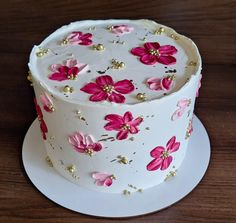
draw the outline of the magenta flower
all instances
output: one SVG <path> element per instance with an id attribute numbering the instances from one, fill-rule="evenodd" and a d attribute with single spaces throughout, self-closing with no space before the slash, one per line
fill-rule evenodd
<path id="1" fill-rule="evenodd" d="M 150 89 L 153 90 L 159 91 L 160 90 L 166 91 L 170 90 L 173 86 L 174 82 L 174 75 L 169 75 L 165 77 L 164 77 L 160 79 L 161 78 L 156 78 L 154 77 L 150 78 L 147 80 L 147 84 L 148 84 Z"/>
<path id="2" fill-rule="evenodd" d="M 150 65 L 152 65 L 158 62 L 159 63 L 166 65 L 176 64 L 176 60 L 172 55 L 176 53 L 177 53 L 177 49 L 173 46 L 169 45 L 167 45 L 159 46 L 161 45 L 157 42 L 148 42 L 144 44 L 144 47 L 137 47 L 132 49 L 131 52 L 133 55 L 138 56 L 140 57 L 140 61 L 145 64 Z"/>
<path id="3" fill-rule="evenodd" d="M 121 94 L 126 94 L 130 93 L 134 90 L 134 86 L 130 81 L 126 79 L 119 81 L 115 83 L 114 82 L 111 76 L 107 75 L 103 75 L 105 76 L 101 76 L 97 77 L 95 83 L 91 82 L 87 84 L 82 88 L 80 90 L 92 95 L 90 96 L 89 100 L 92 101 L 96 102 L 106 100 L 108 99 L 110 102 L 123 103 L 125 102 L 125 97 Z"/>
<path id="4" fill-rule="evenodd" d="M 134 29 L 134 28 L 127 25 L 115 25 L 117 26 L 112 26 L 111 28 L 111 32 L 120 36 L 126 34 L 127 34 L 133 31 Z"/>
<path id="5" fill-rule="evenodd" d="M 103 172 L 105 173 L 101 172 L 94 172 L 92 175 L 92 176 L 95 180 L 95 184 L 99 186 L 111 186 L 113 182 L 113 179 L 116 179 L 114 175 L 112 174 L 113 175 Z"/>
<path id="6" fill-rule="evenodd" d="M 173 114 L 171 117 L 171 120 L 174 121 L 182 116 L 186 109 L 191 103 L 191 99 L 181 99 L 177 104 L 178 108 Z"/>
<path id="7" fill-rule="evenodd" d="M 168 168 L 173 159 L 172 156 L 169 155 L 174 152 L 175 152 L 179 149 L 180 143 L 181 142 L 176 142 L 176 138 L 174 135 L 167 143 L 165 148 L 161 146 L 158 146 L 153 149 L 150 153 L 151 157 L 155 158 L 147 165 L 147 170 L 152 171 L 160 169 L 160 170 L 164 170 Z"/>
<path id="8" fill-rule="evenodd" d="M 122 140 L 127 138 L 129 133 L 132 134 L 136 134 L 140 131 L 139 130 L 137 127 L 143 120 L 142 116 L 135 119 L 134 120 L 132 113 L 128 111 L 128 112 L 125 113 L 123 117 L 119 115 L 115 114 L 110 114 L 105 116 L 105 120 L 110 121 L 103 127 L 108 131 L 113 131 L 111 130 L 119 131 L 116 137 L 118 140 Z"/>
<path id="9" fill-rule="evenodd" d="M 84 135 L 84 134 L 80 132 L 76 132 L 76 133 L 70 136 L 69 137 L 69 142 L 77 152 L 89 154 L 87 155 L 92 156 L 93 154 L 93 152 L 97 152 L 101 150 L 102 148 L 102 144 L 98 142 L 95 142 L 94 138 L 90 135 Z"/>
<path id="10" fill-rule="evenodd" d="M 197 98 L 199 95 L 199 90 L 201 86 L 202 73 L 201 75 L 200 73 L 200 76 L 197 89 L 196 96 Z"/>
<path id="11" fill-rule="evenodd" d="M 66 37 L 66 41 L 67 39 L 69 43 L 79 45 L 77 44 L 82 45 L 91 45 L 92 43 L 92 34 L 90 33 L 85 33 L 85 34 L 79 31 L 74 31 L 76 32 L 73 32 Z"/>
<path id="12" fill-rule="evenodd" d="M 40 124 L 40 128 L 42 133 L 43 139 L 45 140 L 47 139 L 46 134 L 47 132 L 48 134 L 48 130 L 45 122 L 43 118 L 43 114 L 41 109 L 37 102 L 37 100 L 38 99 L 34 98 L 34 101 L 37 114 L 38 119 Z"/>
<path id="13" fill-rule="evenodd" d="M 49 77 L 49 79 L 58 81 L 71 80 L 75 80 L 78 74 L 84 72 L 86 72 L 88 68 L 88 66 L 89 65 L 80 63 L 76 60 L 72 59 L 69 59 L 65 61 L 64 64 L 54 64 L 49 68 L 55 73 L 52 73 Z"/>
<path id="14" fill-rule="evenodd" d="M 46 92 L 42 93 L 40 96 L 40 100 L 42 104 L 44 109 L 46 112 L 50 112 L 50 113 L 54 111 L 55 109 L 52 101 Z"/>

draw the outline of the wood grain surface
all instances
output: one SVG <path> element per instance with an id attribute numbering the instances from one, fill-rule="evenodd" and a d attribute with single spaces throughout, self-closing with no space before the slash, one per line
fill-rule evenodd
<path id="1" fill-rule="evenodd" d="M 57 223 L 62 222 L 83 222 L 87 223 L 94 222 L 102 223 L 115 222 L 132 222 L 136 223 L 159 222 L 163 223 L 167 222 L 176 223 L 196 222 L 201 223 L 205 222 L 230 223 L 236 222 L 236 86 L 236 71 L 235 67 L 236 53 L 236 1 L 219 0 L 179 1 L 168 0 L 162 1 L 135 0 L 131 1 L 106 0 L 96 1 L 81 0 L 77 1 L 67 0 L 40 0 L 36 1 L 24 0 L 1 0 L 0 5 L 0 110 L 0 223 L 22 222 L 26 223 L 37 222 Z M 72 21 L 88 19 L 106 19 L 109 18 L 128 18 L 133 19 L 148 18 L 172 27 L 193 39 L 199 47 L 203 61 L 203 78 L 200 96 L 197 100 L 195 112 L 207 129 L 210 137 L 212 148 L 212 154 L 209 169 L 198 187 L 186 197 L 171 207 L 162 211 L 144 216 L 127 219 L 102 219 L 79 214 L 63 208 L 52 202 L 45 197 L 32 185 L 23 168 L 21 157 L 22 143 L 27 130 L 36 116 L 33 104 L 33 91 L 26 79 L 28 69 L 27 64 L 30 51 L 34 44 L 38 44 L 48 35 L 59 27 Z"/>

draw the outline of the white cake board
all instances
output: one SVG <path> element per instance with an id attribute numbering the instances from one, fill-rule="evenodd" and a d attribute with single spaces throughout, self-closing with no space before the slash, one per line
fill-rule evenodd
<path id="1" fill-rule="evenodd" d="M 175 203 L 184 197 L 192 191 L 200 181 L 204 175 L 209 163 L 210 157 L 210 142 L 206 131 L 199 119 L 195 116 L 193 120 L 193 133 L 190 139 L 186 156 L 183 163 L 179 169 L 176 176 L 169 180 L 149 189 L 143 191 L 142 193 L 136 192 L 129 195 L 106 193 L 98 192 L 86 189 L 70 182 L 60 175 L 51 167 L 45 162 L 46 153 L 39 128 L 37 119 L 33 122 L 26 135 L 24 140 L 22 154 L 24 167 L 29 178 L 38 190 L 51 200 L 60 205 L 71 210 L 84 214 L 102 217 L 129 217 L 141 215 L 154 212 L 165 208 Z"/>

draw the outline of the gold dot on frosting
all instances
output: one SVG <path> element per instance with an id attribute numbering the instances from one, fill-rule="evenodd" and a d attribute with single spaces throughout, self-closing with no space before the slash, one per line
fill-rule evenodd
<path id="1" fill-rule="evenodd" d="M 70 85 L 65 85 L 63 88 L 63 92 L 68 93 L 72 93 L 74 90 L 74 88 L 69 86 Z"/>
<path id="2" fill-rule="evenodd" d="M 46 156 L 45 161 L 46 159 L 47 164 L 51 167 L 53 167 L 53 164 L 49 156 Z"/>
<path id="3" fill-rule="evenodd" d="M 103 44 L 96 44 L 98 45 L 93 45 L 93 49 L 98 51 L 102 51 L 106 49 L 105 48 Z"/>
<path id="4" fill-rule="evenodd" d="M 75 165 L 71 165 L 67 167 L 67 169 L 70 173 L 74 173 L 76 170 L 76 166 Z"/>
<path id="5" fill-rule="evenodd" d="M 136 96 L 137 99 L 141 101 L 145 101 L 146 99 L 147 98 L 145 93 L 138 93 Z"/>

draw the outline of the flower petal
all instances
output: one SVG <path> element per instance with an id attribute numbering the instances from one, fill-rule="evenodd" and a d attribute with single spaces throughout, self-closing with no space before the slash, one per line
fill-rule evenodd
<path id="1" fill-rule="evenodd" d="M 50 70 L 54 72 L 57 72 L 58 70 L 62 65 L 60 64 L 54 64 L 50 66 Z"/>
<path id="2" fill-rule="evenodd" d="M 65 62 L 66 66 L 70 68 L 73 67 L 75 67 L 77 63 L 77 60 L 73 59 L 67 59 Z"/>
<path id="3" fill-rule="evenodd" d="M 151 157 L 158 158 L 160 158 L 162 154 L 165 149 L 165 148 L 161 146 L 158 146 L 154 148 L 150 153 Z"/>
<path id="4" fill-rule="evenodd" d="M 102 150 L 102 144 L 100 143 L 95 143 L 91 145 L 93 150 L 94 151 L 98 152 L 98 151 Z"/>
<path id="5" fill-rule="evenodd" d="M 148 42 L 144 44 L 145 49 L 150 50 L 150 49 L 154 49 L 159 50 L 160 46 L 161 45 L 157 42 Z"/>
<path id="6" fill-rule="evenodd" d="M 89 82 L 91 83 L 86 84 L 85 86 L 80 89 L 80 90 L 85 92 L 89 94 L 96 94 L 100 92 L 102 92 L 101 86 L 100 88 L 96 83 Z"/>
<path id="7" fill-rule="evenodd" d="M 115 121 L 112 121 L 108 123 L 103 127 L 108 131 L 110 131 L 114 130 L 118 131 L 122 128 L 123 124 L 120 123 Z"/>
<path id="8" fill-rule="evenodd" d="M 129 131 L 131 134 L 136 134 L 140 131 L 139 130 L 136 126 L 132 126 L 131 124 Z"/>
<path id="9" fill-rule="evenodd" d="M 131 122 L 132 127 L 133 126 L 138 126 L 142 121 L 143 123 L 143 118 L 141 117 L 139 117 L 135 119 Z"/>
<path id="10" fill-rule="evenodd" d="M 172 159 L 172 156 L 168 156 L 170 157 L 165 158 L 163 161 L 160 169 L 163 170 L 167 169 L 172 161 L 173 157 Z"/>
<path id="11" fill-rule="evenodd" d="M 69 69 L 68 74 L 71 75 L 69 74 L 77 75 L 79 71 L 79 68 L 77 67 L 73 67 Z"/>
<path id="12" fill-rule="evenodd" d="M 92 174 L 92 178 L 98 180 L 104 181 L 106 178 L 110 176 L 110 174 L 103 172 L 95 172 Z"/>
<path id="13" fill-rule="evenodd" d="M 161 90 L 162 89 L 161 86 L 161 79 L 152 77 L 153 78 L 149 78 L 147 81 L 147 85 L 148 84 L 150 89 L 153 90 Z"/>
<path id="14" fill-rule="evenodd" d="M 147 54 L 147 53 L 145 49 L 146 48 L 140 47 L 135 47 L 137 48 L 132 48 L 131 51 L 132 54 L 136 56 L 142 56 Z"/>
<path id="15" fill-rule="evenodd" d="M 167 65 L 175 64 L 176 62 L 176 58 L 175 58 L 171 56 L 166 56 L 162 55 L 158 57 L 157 60 L 158 62 L 162 64 Z"/>
<path id="16" fill-rule="evenodd" d="M 105 92 L 101 91 L 97 93 L 92 95 L 93 96 L 90 96 L 89 100 L 91 101 L 95 101 L 94 102 L 106 100 L 108 98 L 108 94 Z"/>
<path id="17" fill-rule="evenodd" d="M 123 130 L 119 131 L 116 137 L 118 140 L 122 140 L 127 138 L 128 136 L 128 130 Z"/>
<path id="18" fill-rule="evenodd" d="M 134 90 L 134 86 L 130 80 L 124 79 L 126 80 L 123 80 L 119 81 L 114 84 L 114 90 L 122 94 L 126 94 L 130 93 Z"/>
<path id="19" fill-rule="evenodd" d="M 120 124 L 124 124 L 123 117 L 119 115 L 115 114 L 110 114 L 105 116 L 105 120 L 110 121 L 119 122 Z"/>
<path id="20" fill-rule="evenodd" d="M 107 177 L 104 182 L 103 185 L 106 186 L 111 186 L 112 185 L 112 181 L 111 177 Z"/>
<path id="21" fill-rule="evenodd" d="M 68 80 L 68 79 L 65 74 L 66 73 L 54 73 L 50 75 L 49 78 L 51 80 L 61 81 Z"/>
<path id="22" fill-rule="evenodd" d="M 173 114 L 171 118 L 172 121 L 174 121 L 181 117 L 183 114 L 185 110 L 186 109 L 180 108 L 176 110 Z"/>
<path id="23" fill-rule="evenodd" d="M 157 56 L 148 54 L 144 54 L 146 55 L 143 55 L 140 59 L 141 62 L 148 65 L 152 65 L 156 63 L 157 61 Z"/>
<path id="24" fill-rule="evenodd" d="M 86 40 L 92 38 L 92 34 L 90 33 L 84 33 L 86 34 L 82 34 L 80 37 L 81 40 Z"/>
<path id="25" fill-rule="evenodd" d="M 103 87 L 104 85 L 108 85 L 113 86 L 114 84 L 112 77 L 108 75 L 102 75 L 104 76 L 100 76 L 96 78 L 96 82 L 99 86 Z"/>
<path id="26" fill-rule="evenodd" d="M 153 159 L 147 166 L 147 168 L 146 166 L 147 170 L 152 171 L 159 169 L 162 164 L 163 160 L 164 159 L 158 158 L 157 159 Z"/>
<path id="27" fill-rule="evenodd" d="M 115 93 L 116 92 L 112 92 L 111 96 L 110 94 L 108 98 L 110 102 L 123 103 L 125 102 L 125 97 L 123 95 Z"/>
<path id="28" fill-rule="evenodd" d="M 164 46 L 160 46 L 159 49 L 158 49 L 161 55 L 172 55 L 176 53 L 177 53 L 177 49 L 173 46 L 169 45 L 162 45 Z"/>
<path id="29" fill-rule="evenodd" d="M 169 140 L 168 141 L 166 145 L 166 149 L 168 150 L 172 147 L 176 140 L 176 137 L 174 136 Z"/>
<path id="30" fill-rule="evenodd" d="M 84 39 L 86 40 L 80 40 L 82 41 L 77 44 L 81 45 L 91 45 L 92 44 L 92 40 L 88 39 Z"/>
<path id="31" fill-rule="evenodd" d="M 133 120 L 133 116 L 131 112 L 130 113 L 129 111 L 125 113 L 123 117 L 124 123 L 127 123 L 132 121 Z"/>

